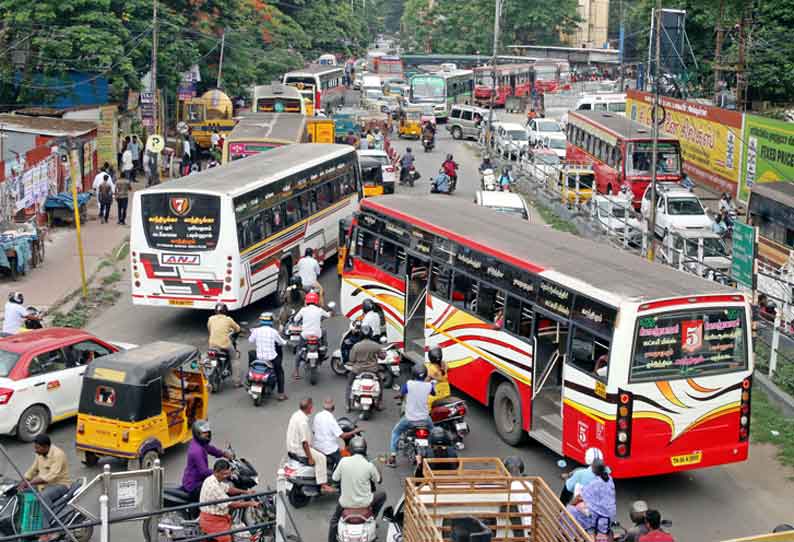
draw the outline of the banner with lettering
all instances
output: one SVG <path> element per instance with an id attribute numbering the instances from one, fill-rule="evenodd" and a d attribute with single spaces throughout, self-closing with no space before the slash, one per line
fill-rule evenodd
<path id="1" fill-rule="evenodd" d="M 746 144 L 743 155 L 742 164 L 742 177 L 738 196 L 741 201 L 746 202 L 753 184 L 783 181 L 790 182 L 794 179 L 794 124 L 777 120 L 749 114 L 745 114 L 744 140 Z"/>

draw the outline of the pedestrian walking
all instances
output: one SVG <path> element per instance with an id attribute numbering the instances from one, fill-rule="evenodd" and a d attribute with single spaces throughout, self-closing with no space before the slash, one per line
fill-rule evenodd
<path id="1" fill-rule="evenodd" d="M 131 144 L 127 144 L 125 149 L 122 155 L 122 173 L 129 181 L 131 183 L 135 182 L 135 178 L 134 163 L 133 154 L 130 148 Z M 129 140 L 129 137 L 125 138 Z"/>
<path id="2" fill-rule="evenodd" d="M 117 217 L 119 225 L 126 225 L 126 220 L 129 196 L 132 191 L 132 187 L 130 182 L 126 179 L 122 178 L 115 184 L 115 195 L 117 206 Z"/>
<path id="3" fill-rule="evenodd" d="M 99 216 L 101 223 L 108 223 L 109 212 L 113 201 L 113 196 L 115 188 L 108 174 L 103 174 L 103 178 L 98 187 L 97 191 L 97 195 L 100 207 Z"/>
<path id="4" fill-rule="evenodd" d="M 190 136 L 186 135 L 182 142 L 182 164 L 181 162 L 182 175 L 185 176 L 190 173 L 190 169 L 192 158 L 192 151 L 190 141 Z"/>
<path id="5" fill-rule="evenodd" d="M 135 171 L 142 171 L 141 154 L 142 146 L 140 141 L 136 135 L 133 135 L 131 139 L 130 145 L 130 149 L 132 153 L 133 162 Z"/>

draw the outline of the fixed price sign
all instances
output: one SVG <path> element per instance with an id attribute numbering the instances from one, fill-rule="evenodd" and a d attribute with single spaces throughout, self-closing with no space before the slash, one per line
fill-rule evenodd
<path id="1" fill-rule="evenodd" d="M 753 288 L 753 276 L 756 241 L 756 228 L 747 224 L 736 221 L 734 225 L 732 241 L 732 263 L 731 272 L 734 279 L 739 283 L 749 288 Z"/>

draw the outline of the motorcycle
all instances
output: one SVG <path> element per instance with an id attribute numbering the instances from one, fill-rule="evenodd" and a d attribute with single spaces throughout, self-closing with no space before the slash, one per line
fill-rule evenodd
<path id="1" fill-rule="evenodd" d="M 470 433 L 470 428 L 468 424 L 464 419 L 467 409 L 465 401 L 459 397 L 449 396 L 437 400 L 432 403 L 430 415 L 433 421 L 434 426 L 439 426 L 443 428 L 450 434 L 455 445 L 458 450 L 464 449 L 463 438 Z"/>
<path id="2" fill-rule="evenodd" d="M 361 419 L 366 420 L 370 418 L 373 409 L 379 400 L 381 395 L 381 385 L 377 375 L 371 372 L 362 372 L 354 378 L 351 388 L 351 396 L 348 403 L 351 409 L 361 410 Z"/>
<path id="3" fill-rule="evenodd" d="M 311 385 L 316 385 L 318 378 L 318 368 L 327 358 L 327 345 L 323 344 L 321 337 L 315 336 L 310 336 L 305 338 L 304 343 L 298 353 L 298 363 L 303 366 L 307 377 Z"/>
<path id="4" fill-rule="evenodd" d="M 383 336 L 379 339 L 383 347 L 378 355 L 379 375 L 384 388 L 393 388 L 395 380 L 400 374 L 402 357 L 399 351 L 394 344 L 388 342 L 387 337 Z M 359 320 L 351 321 L 351 326 L 343 336 L 340 343 L 340 347 L 333 352 L 331 360 L 331 367 L 335 374 L 342 376 L 346 376 L 350 369 L 348 365 L 349 361 L 349 352 L 353 345 L 361 339 L 355 339 L 361 324 Z"/>
<path id="5" fill-rule="evenodd" d="M 428 424 L 424 422 L 414 422 L 409 429 L 401 434 L 397 444 L 398 451 L 402 453 L 405 457 L 411 459 L 412 463 L 416 465 L 416 459 L 417 455 L 424 455 L 427 451 L 429 447 L 429 439 L 430 428 Z"/>
<path id="6" fill-rule="evenodd" d="M 433 138 L 429 137 L 423 137 L 423 141 L 422 139 L 424 150 L 426 152 L 430 152 L 434 147 L 434 142 Z"/>
<path id="7" fill-rule="evenodd" d="M 160 535 L 160 540 L 177 540 L 195 537 L 203 534 L 198 526 L 199 507 L 192 507 L 170 512 L 162 515 L 145 519 L 143 523 L 144 540 L 150 541 L 149 531 L 152 519 L 157 521 L 158 531 Z M 232 509 L 232 526 L 253 525 L 275 519 L 275 501 L 273 495 L 254 497 L 261 502 L 261 506 L 256 508 Z M 227 450 L 235 456 L 230 460 L 232 475 L 229 482 L 236 488 L 242 490 L 249 490 L 255 488 L 259 483 L 257 470 L 245 459 L 237 457 L 230 446 Z M 163 488 L 163 508 L 168 508 L 182 506 L 193 503 L 189 494 L 179 487 L 168 484 Z M 274 535 L 270 526 L 254 532 L 249 530 L 250 540 L 261 539 Z"/>
<path id="8" fill-rule="evenodd" d="M 415 182 L 420 178 L 420 175 L 413 164 L 407 169 L 401 169 L 400 179 L 400 183 L 404 184 L 407 182 L 409 186 L 413 187 Z"/>
<path id="9" fill-rule="evenodd" d="M 287 337 L 293 355 L 296 354 L 301 338 L 302 326 L 294 322 L 293 318 L 296 313 L 293 309 L 290 316 L 282 330 L 282 334 Z"/>
<path id="10" fill-rule="evenodd" d="M 482 190 L 489 191 L 496 191 L 497 189 L 496 178 L 493 169 L 488 168 L 481 171 L 481 186 Z"/>
<path id="11" fill-rule="evenodd" d="M 289 454 L 283 468 L 286 479 L 287 496 L 290 503 L 294 508 L 300 508 L 306 506 L 312 498 L 321 495 L 320 485 L 316 482 L 315 467 L 309 464 L 306 458 Z M 339 417 L 337 422 L 344 433 L 350 433 L 356 429 L 356 424 L 347 417 Z M 329 461 L 327 469 L 330 474 L 334 471 L 336 464 Z M 328 484 L 338 488 L 339 484 L 333 481 L 329 475 Z M 345 446 L 349 443 L 346 439 Z"/>
<path id="12" fill-rule="evenodd" d="M 10 479 L 1 479 L 0 484 L 0 536 L 13 536 L 22 534 L 22 518 L 25 513 L 26 506 L 18 488 L 18 483 Z M 90 520 L 77 509 L 70 504 L 73 498 L 80 493 L 86 481 L 81 478 L 71 484 L 67 492 L 52 504 L 51 508 L 60 522 L 67 526 L 82 524 Z M 72 536 L 80 542 L 87 542 L 91 539 L 93 532 L 92 526 L 70 530 Z M 70 540 L 64 532 L 57 532 L 55 540 Z M 59 527 L 58 522 L 53 520 L 51 524 L 52 528 Z"/>
<path id="13" fill-rule="evenodd" d="M 206 379 L 209 384 L 211 393 L 217 393 L 221 391 L 224 381 L 232 376 L 232 372 L 231 361 L 226 350 L 217 348 L 209 348 L 205 356 L 200 362 L 201 367 Z M 242 330 L 238 333 L 232 333 L 230 336 L 232 344 L 232 349 L 238 356 L 237 339 Z"/>
<path id="14" fill-rule="evenodd" d="M 249 351 L 249 367 L 245 383 L 248 393 L 251 397 L 256 407 L 261 406 L 265 396 L 271 395 L 275 392 L 277 384 L 275 371 L 272 362 L 260 360 L 256 359 L 256 351 Z"/>

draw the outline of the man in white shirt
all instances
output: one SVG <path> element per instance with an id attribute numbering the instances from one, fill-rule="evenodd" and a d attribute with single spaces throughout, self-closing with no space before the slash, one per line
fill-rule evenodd
<path id="1" fill-rule="evenodd" d="M 218 146 L 220 140 L 220 136 L 218 133 L 217 129 L 214 129 L 212 134 L 211 135 L 211 146 L 214 148 Z"/>
<path id="2" fill-rule="evenodd" d="M 305 398 L 300 401 L 299 408 L 291 417 L 288 423 L 286 438 L 287 453 L 290 458 L 297 460 L 305 460 L 308 465 L 315 467 L 315 477 L 323 493 L 335 493 L 335 489 L 328 484 L 327 461 L 325 455 L 312 447 L 313 434 L 308 420 L 313 408 L 312 398 Z"/>
<path id="3" fill-rule="evenodd" d="M 371 338 L 377 342 L 382 334 L 381 319 L 379 312 L 375 309 L 375 305 L 373 301 L 369 299 L 365 299 L 362 304 L 362 309 L 364 313 L 362 320 L 362 325 L 368 325 L 372 331 Z"/>
<path id="4" fill-rule="evenodd" d="M 332 312 L 329 312 L 318 306 L 319 300 L 319 295 L 315 292 L 308 292 L 305 297 L 305 301 L 306 305 L 297 312 L 293 318 L 293 322 L 297 324 L 301 324 L 301 343 L 298 348 L 302 349 L 308 337 L 321 337 L 322 344 L 326 344 L 326 339 L 321 320 L 332 317 Z M 294 378 L 299 378 L 299 370 L 300 358 L 296 356 L 296 364 Z"/>
<path id="5" fill-rule="evenodd" d="M 343 432 L 334 414 L 335 406 L 334 400 L 329 397 L 324 400 L 324 410 L 315 415 L 313 421 L 314 443 L 313 447 L 322 453 L 327 457 L 329 466 L 338 464 L 341 457 L 339 443 L 339 439 L 346 441 L 361 432 L 361 429 L 355 429 L 349 432 Z"/>
<path id="6" fill-rule="evenodd" d="M 263 361 L 270 362 L 273 366 L 276 378 L 278 396 L 277 400 L 282 401 L 287 399 L 284 390 L 285 383 L 281 348 L 287 343 L 273 327 L 273 315 L 269 312 L 264 312 L 259 316 L 260 327 L 252 329 L 248 341 L 256 345 L 255 359 Z M 249 352 L 249 366 L 253 360 L 251 359 L 253 352 Z"/>
<path id="7" fill-rule="evenodd" d="M 122 154 L 122 172 L 127 178 L 131 183 L 135 182 L 135 178 L 134 163 L 133 153 L 131 149 L 131 144 L 128 144 L 126 149 Z"/>
<path id="8" fill-rule="evenodd" d="M 26 309 L 23 305 L 24 301 L 24 295 L 20 292 L 11 292 L 7 303 L 4 308 L 3 333 L 14 334 L 18 332 L 23 326 L 26 313 Z"/>
<path id="9" fill-rule="evenodd" d="M 295 268 L 295 272 L 300 278 L 303 289 L 308 292 L 315 288 L 320 294 L 322 303 L 322 297 L 323 291 L 318 279 L 321 272 L 321 267 L 319 263 L 314 257 L 312 248 L 306 248 L 304 257 L 298 260 Z"/>

